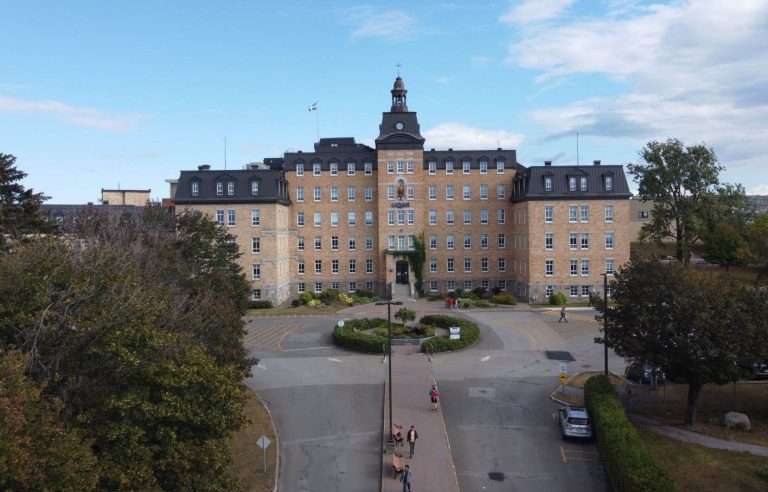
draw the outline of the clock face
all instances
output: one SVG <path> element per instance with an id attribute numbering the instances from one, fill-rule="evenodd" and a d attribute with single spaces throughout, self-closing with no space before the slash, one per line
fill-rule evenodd
<path id="1" fill-rule="evenodd" d="M 402 130 L 404 128 L 404 124 L 401 122 L 396 122 L 395 127 L 398 130 Z"/>

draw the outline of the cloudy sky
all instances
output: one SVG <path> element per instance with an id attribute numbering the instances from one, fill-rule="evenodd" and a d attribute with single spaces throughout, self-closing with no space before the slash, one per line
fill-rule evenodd
<path id="1" fill-rule="evenodd" d="M 408 108 L 418 113 L 427 148 L 516 148 L 521 164 L 574 164 L 578 158 L 584 164 L 596 159 L 612 164 L 636 163 L 638 152 L 648 141 L 676 138 L 713 147 L 726 169 L 721 181 L 743 184 L 748 193 L 768 194 L 768 0 L 637 1 L 633 0 L 548 0 L 439 2 L 241 1 L 24 2 L 0 0 L 0 152 L 17 155 L 17 165 L 29 175 L 24 184 L 51 196 L 51 203 L 80 203 L 99 200 L 101 188 L 151 189 L 153 199 L 169 196 L 166 180 L 204 163 L 224 168 L 233 168 L 290 150 L 311 150 L 319 129 L 320 137 L 351 136 L 372 146 L 383 111 L 387 111 L 398 62 L 408 90 Z M 318 114 L 306 109 L 319 100 Z"/>

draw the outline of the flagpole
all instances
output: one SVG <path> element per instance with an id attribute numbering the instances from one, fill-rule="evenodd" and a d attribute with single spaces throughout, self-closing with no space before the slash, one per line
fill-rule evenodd
<path id="1" fill-rule="evenodd" d="M 319 144 L 320 137 L 319 114 L 319 106 L 318 106 L 315 111 L 316 113 L 316 119 L 317 137 L 317 141 Z"/>

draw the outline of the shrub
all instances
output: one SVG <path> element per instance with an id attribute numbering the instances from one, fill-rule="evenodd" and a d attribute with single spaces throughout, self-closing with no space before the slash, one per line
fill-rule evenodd
<path id="1" fill-rule="evenodd" d="M 476 300 L 474 304 L 475 306 L 480 308 L 484 308 L 489 306 L 489 304 L 487 301 L 483 300 Z"/>
<path id="2" fill-rule="evenodd" d="M 257 300 L 251 302 L 249 307 L 251 308 L 249 309 L 265 309 L 272 308 L 273 306 L 271 301 L 269 300 Z"/>
<path id="3" fill-rule="evenodd" d="M 591 416 L 601 458 L 614 490 L 618 492 L 643 491 L 676 491 L 677 489 L 670 475 L 650 452 L 640 438 L 632 424 L 628 420 L 621 405 L 615 395 L 609 379 L 602 374 L 589 379 L 584 387 L 586 406 Z"/>
<path id="4" fill-rule="evenodd" d="M 338 299 L 342 302 L 348 305 L 352 305 L 354 302 L 353 298 L 345 294 L 341 293 L 340 295 L 339 293 Z"/>
<path id="5" fill-rule="evenodd" d="M 318 297 L 323 303 L 327 305 L 332 303 L 334 301 L 339 300 L 340 294 L 338 290 L 334 289 L 326 289 L 319 294 Z"/>
<path id="6" fill-rule="evenodd" d="M 497 304 L 510 305 L 514 305 L 517 303 L 517 299 L 511 294 L 507 292 L 501 292 L 494 294 L 491 298 L 491 302 Z"/>
<path id="7" fill-rule="evenodd" d="M 478 287 L 474 289 L 473 289 L 472 293 L 480 299 L 484 298 L 487 294 L 487 291 L 482 287 Z"/>
<path id="8" fill-rule="evenodd" d="M 400 308 L 394 315 L 395 318 L 401 320 L 404 326 L 407 322 L 415 320 L 416 315 L 416 311 L 406 308 Z"/>
<path id="9" fill-rule="evenodd" d="M 301 303 L 306 304 L 310 303 L 308 302 L 314 299 L 314 295 L 310 292 L 304 292 L 299 295 L 299 299 Z"/>
<path id="10" fill-rule="evenodd" d="M 491 291 L 493 295 L 494 294 L 497 294 L 502 291 L 500 287 L 493 287 Z"/>
<path id="11" fill-rule="evenodd" d="M 291 302 L 291 306 L 295 308 L 300 306 L 303 303 L 298 299 L 293 299 Z"/>
<path id="12" fill-rule="evenodd" d="M 450 340 L 448 335 L 431 338 L 421 343 L 421 351 L 424 352 L 428 351 L 433 353 L 458 350 L 470 346 L 479 340 L 480 334 L 478 325 L 468 320 L 445 315 L 428 315 L 421 318 L 419 324 L 431 325 L 442 328 L 447 328 L 457 326 L 461 328 L 460 332 L 461 336 L 459 340 Z"/>
<path id="13" fill-rule="evenodd" d="M 361 297 L 370 298 L 375 297 L 375 293 L 366 290 L 358 289 L 355 293 L 355 295 Z"/>
<path id="14" fill-rule="evenodd" d="M 319 307 L 324 306 L 323 302 L 321 300 L 317 299 L 311 299 L 311 300 L 307 302 L 307 306 L 312 307 Z"/>
<path id="15" fill-rule="evenodd" d="M 388 343 L 388 339 L 382 336 L 365 334 L 359 332 L 380 326 L 382 323 L 386 324 L 387 320 L 380 318 L 365 318 L 346 321 L 344 326 L 340 328 L 337 325 L 334 329 L 332 337 L 335 344 L 346 349 L 363 352 L 380 354 L 385 352 Z"/>
<path id="16" fill-rule="evenodd" d="M 549 304 L 554 305 L 565 305 L 567 301 L 565 295 L 561 292 L 557 292 L 550 295 L 549 300 Z"/>

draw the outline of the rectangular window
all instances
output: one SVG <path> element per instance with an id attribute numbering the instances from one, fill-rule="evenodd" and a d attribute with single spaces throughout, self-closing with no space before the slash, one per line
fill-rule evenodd
<path id="1" fill-rule="evenodd" d="M 331 212 L 331 227 L 338 227 L 339 223 L 339 217 L 338 212 Z"/>
<path id="2" fill-rule="evenodd" d="M 503 250 L 506 246 L 506 238 L 504 233 L 499 233 L 498 236 L 498 248 Z"/>
<path id="3" fill-rule="evenodd" d="M 260 253 L 260 237 L 256 236 L 257 237 L 252 237 L 252 254 L 256 254 Z"/>
<path id="4" fill-rule="evenodd" d="M 372 175 L 372 163 L 368 162 L 367 162 L 365 163 L 364 164 L 364 174 L 367 176 Z"/>
<path id="5" fill-rule="evenodd" d="M 454 260 L 453 258 L 448 258 L 447 261 L 447 272 L 450 273 L 454 273 L 455 269 Z"/>
<path id="6" fill-rule="evenodd" d="M 334 251 L 338 251 L 339 249 L 339 236 L 335 235 L 331 237 L 331 250 Z"/>
<path id="7" fill-rule="evenodd" d="M 373 224 L 373 215 L 372 211 L 366 211 L 364 216 L 365 218 L 365 225 L 368 226 L 372 226 Z"/>
<path id="8" fill-rule="evenodd" d="M 577 215 L 578 207 L 575 205 L 570 205 L 569 208 L 569 222 L 576 222 L 577 220 Z"/>
<path id="9" fill-rule="evenodd" d="M 320 282 L 315 282 L 314 285 L 314 289 L 315 293 L 321 293 L 322 291 L 322 283 Z"/>
<path id="10" fill-rule="evenodd" d="M 404 225 L 405 223 L 405 210 L 401 209 L 397 209 L 397 219 L 398 225 Z"/>
<path id="11" fill-rule="evenodd" d="M 581 296 L 584 297 L 589 297 L 590 293 L 590 286 L 588 285 L 582 285 L 581 288 Z"/>
<path id="12" fill-rule="evenodd" d="M 304 164 L 296 164 L 296 175 L 299 176 L 303 176 L 304 174 Z"/>
<path id="13" fill-rule="evenodd" d="M 499 209 L 497 212 L 497 218 L 498 224 L 505 224 L 505 210 L 503 209 Z"/>
<path id="14" fill-rule="evenodd" d="M 373 273 L 373 266 L 374 264 L 372 259 L 366 259 L 366 273 L 369 274 Z"/>
<path id="15" fill-rule="evenodd" d="M 261 289 L 253 289 L 252 292 L 252 300 L 260 300 L 261 298 Z"/>
<path id="16" fill-rule="evenodd" d="M 553 206 L 545 206 L 545 211 L 544 209 L 545 215 L 545 223 L 553 223 Z"/>
<path id="17" fill-rule="evenodd" d="M 388 185 L 387 188 L 387 196 L 388 200 L 394 200 L 395 198 L 395 185 Z"/>
<path id="18" fill-rule="evenodd" d="M 354 202 L 356 199 L 356 187 L 354 186 L 349 186 L 347 191 L 348 197 L 348 201 Z"/>
<path id="19" fill-rule="evenodd" d="M 501 272 L 505 272 L 506 270 L 506 258 L 502 257 L 498 258 L 498 271 Z"/>
<path id="20" fill-rule="evenodd" d="M 429 243 L 430 249 L 434 250 L 437 249 L 437 235 L 430 235 L 429 239 Z"/>
<path id="21" fill-rule="evenodd" d="M 364 190 L 364 195 L 365 201 L 372 201 L 373 199 L 373 187 L 371 186 L 366 186 Z"/>
<path id="22" fill-rule="evenodd" d="M 488 210 L 485 210 L 485 209 L 480 211 L 480 221 L 481 225 L 487 225 L 489 221 L 489 217 Z"/>
<path id="23" fill-rule="evenodd" d="M 317 202 L 321 201 L 321 192 L 322 188 L 319 186 L 315 186 L 314 189 L 313 199 L 316 203 Z"/>
<path id="24" fill-rule="evenodd" d="M 415 221 L 415 213 L 413 209 L 408 209 L 407 211 L 408 221 L 408 225 L 414 225 Z"/>
<path id="25" fill-rule="evenodd" d="M 390 209 L 389 211 L 388 209 L 388 225 L 393 226 L 395 225 L 395 213 L 396 213 L 394 209 Z"/>
<path id="26" fill-rule="evenodd" d="M 322 236 L 317 235 L 319 236 L 314 236 L 314 251 L 318 251 L 322 250 Z"/>
<path id="27" fill-rule="evenodd" d="M 469 273 L 472 271 L 471 258 L 464 258 L 464 271 L 465 273 Z"/>
<path id="28" fill-rule="evenodd" d="M 554 287 L 551 285 L 547 285 L 545 289 L 545 294 L 547 298 L 551 296 L 554 292 Z"/>
<path id="29" fill-rule="evenodd" d="M 471 235 L 469 234 L 465 234 L 464 237 L 464 249 L 471 249 L 472 245 Z"/>
<path id="30" fill-rule="evenodd" d="M 407 199 L 414 199 L 415 196 L 414 191 L 414 186 L 412 185 L 407 185 L 406 189 L 407 195 Z"/>
<path id="31" fill-rule="evenodd" d="M 487 249 L 489 245 L 489 238 L 488 234 L 481 234 L 480 237 L 480 243 L 481 249 Z"/>
<path id="32" fill-rule="evenodd" d="M 338 186 L 331 186 L 330 191 L 331 198 L 330 196 L 330 198 L 332 202 L 334 202 L 338 201 L 339 197 L 339 195 Z"/>
<path id="33" fill-rule="evenodd" d="M 545 191 L 550 192 L 548 191 L 552 191 L 552 178 L 548 176 L 544 178 L 544 183 Z"/>
<path id="34" fill-rule="evenodd" d="M 613 205 L 605 205 L 605 222 L 609 223 L 613 222 Z"/>
<path id="35" fill-rule="evenodd" d="M 587 191 L 587 178 L 585 177 L 581 177 L 580 180 L 580 191 L 585 192 L 583 191 Z"/>
<path id="36" fill-rule="evenodd" d="M 446 199 L 449 200 L 453 200 L 454 198 L 454 186 L 452 185 L 446 185 Z"/>
<path id="37" fill-rule="evenodd" d="M 467 175 L 470 174 L 470 170 L 471 164 L 469 161 L 463 161 L 462 164 L 462 168 L 463 174 Z"/>
<path id="38" fill-rule="evenodd" d="M 449 225 L 454 225 L 455 221 L 455 215 L 453 210 L 450 210 L 446 211 L 446 224 Z"/>
<path id="39" fill-rule="evenodd" d="M 471 210 L 464 210 L 463 215 L 463 224 L 466 225 L 471 225 L 472 219 L 472 217 Z"/>
<path id="40" fill-rule="evenodd" d="M 585 250 L 589 249 L 589 233 L 581 233 L 581 250 Z"/>
<path id="41" fill-rule="evenodd" d="M 355 251 L 356 249 L 356 236 L 349 236 L 348 239 L 348 250 L 351 251 Z"/>
<path id="42" fill-rule="evenodd" d="M 570 276 L 574 276 L 578 275 L 578 260 L 576 259 L 571 259 L 570 262 Z"/>
<path id="43" fill-rule="evenodd" d="M 227 194 L 231 196 L 234 195 L 235 189 L 235 185 L 234 181 L 228 181 L 227 184 Z"/>
<path id="44" fill-rule="evenodd" d="M 469 185 L 463 185 L 463 199 L 466 200 L 470 200 L 471 198 L 471 186 Z"/>
<path id="45" fill-rule="evenodd" d="M 198 196 L 199 194 L 199 182 L 197 181 L 192 181 L 191 184 L 191 190 L 192 196 Z"/>
<path id="46" fill-rule="evenodd" d="M 394 161 L 388 161 L 387 164 L 387 173 L 390 174 L 394 174 L 395 165 Z"/>
<path id="47" fill-rule="evenodd" d="M 356 213 L 354 212 L 348 212 L 348 226 L 352 227 L 356 225 Z"/>
<path id="48" fill-rule="evenodd" d="M 605 262 L 605 271 L 607 275 L 613 275 L 614 273 L 614 260 L 612 259 L 606 259 Z"/>
<path id="49" fill-rule="evenodd" d="M 445 174 L 448 175 L 452 175 L 453 173 L 453 162 L 448 161 L 446 162 L 445 163 Z"/>
<path id="50" fill-rule="evenodd" d="M 220 196 L 224 194 L 223 182 L 219 181 L 217 181 L 216 184 L 216 192 L 217 196 Z"/>
<path id="51" fill-rule="evenodd" d="M 298 293 L 304 293 L 306 288 L 304 282 L 300 282 L 299 284 L 298 282 Z"/>
<path id="52" fill-rule="evenodd" d="M 437 225 L 437 212 L 431 209 L 428 213 L 428 217 L 429 225 Z"/>
<path id="53" fill-rule="evenodd" d="M 612 191 L 613 187 L 613 178 L 610 176 L 606 176 L 605 179 L 605 190 L 608 191 Z"/>
<path id="54" fill-rule="evenodd" d="M 573 285 L 569 286 L 569 296 L 572 297 L 577 297 L 578 295 L 578 286 L 576 285 Z"/>
<path id="55" fill-rule="evenodd" d="M 348 292 L 353 293 L 357 291 L 357 283 L 355 282 L 349 282 Z"/>
<path id="56" fill-rule="evenodd" d="M 321 174 L 321 164 L 317 163 L 314 163 L 313 166 L 313 176 L 320 176 Z"/>
<path id="57" fill-rule="evenodd" d="M 576 191 L 576 185 L 577 187 L 576 181 L 576 177 L 569 177 L 569 191 Z"/>
<path id="58" fill-rule="evenodd" d="M 430 292 L 437 292 L 438 290 L 438 282 L 436 281 L 430 281 L 429 285 L 430 287 Z"/>
<path id="59" fill-rule="evenodd" d="M 388 251 L 389 249 L 391 251 L 395 249 L 395 236 L 393 235 L 388 235 Z"/>
<path id="60" fill-rule="evenodd" d="M 587 205 L 581 205 L 580 210 L 581 222 L 588 222 L 589 220 L 589 206 Z"/>
<path id="61" fill-rule="evenodd" d="M 505 185 L 501 184 L 497 185 L 497 198 L 500 199 L 504 199 L 505 197 Z"/>
<path id="62" fill-rule="evenodd" d="M 482 259 L 481 257 L 481 272 L 483 272 L 485 273 L 489 271 L 489 262 L 487 257 L 483 257 Z"/>
<path id="63" fill-rule="evenodd" d="M 260 209 L 252 209 L 252 226 L 259 226 L 260 224 Z"/>
<path id="64" fill-rule="evenodd" d="M 553 250 L 554 244 L 554 233 L 548 232 L 546 233 L 545 234 L 545 250 L 549 251 Z"/>
<path id="65" fill-rule="evenodd" d="M 481 286 L 484 291 L 488 291 L 490 287 L 490 283 L 489 280 L 482 280 L 481 282 Z"/>
<path id="66" fill-rule="evenodd" d="M 488 198 L 488 185 L 486 184 L 481 184 L 480 187 L 480 199 L 483 200 L 487 200 Z"/>
<path id="67" fill-rule="evenodd" d="M 255 280 L 260 280 L 261 278 L 261 264 L 255 263 L 257 264 L 252 264 L 252 279 Z"/>
<path id="68" fill-rule="evenodd" d="M 437 196 L 436 190 L 436 186 L 434 185 L 429 185 L 428 190 L 428 196 L 429 200 L 436 200 Z"/>
<path id="69" fill-rule="evenodd" d="M 407 174 L 413 174 L 414 170 L 414 162 L 411 160 L 410 160 L 406 162 L 406 170 Z"/>
<path id="70" fill-rule="evenodd" d="M 333 176 L 337 176 L 338 174 L 338 163 L 330 163 L 330 175 Z"/>
<path id="71" fill-rule="evenodd" d="M 314 273 L 317 274 L 323 273 L 322 272 L 322 260 L 315 260 L 314 263 Z"/>
<path id="72" fill-rule="evenodd" d="M 589 259 L 582 259 L 581 262 L 581 275 L 584 276 L 588 276 L 589 274 Z"/>
<path id="73" fill-rule="evenodd" d="M 488 168 L 488 163 L 485 161 L 480 161 L 479 166 L 480 170 L 480 174 L 487 174 Z"/>
<path id="74" fill-rule="evenodd" d="M 300 251 L 304 251 L 305 247 L 305 238 L 302 236 L 298 236 L 297 239 L 297 250 Z"/>
<path id="75" fill-rule="evenodd" d="M 216 221 L 218 225 L 223 226 L 224 226 L 225 217 L 225 213 L 224 210 L 216 210 Z"/>
<path id="76" fill-rule="evenodd" d="M 366 236 L 365 241 L 365 249 L 369 251 L 372 250 L 373 250 L 373 236 Z"/>
<path id="77" fill-rule="evenodd" d="M 455 242 L 454 235 L 450 234 L 446 236 L 446 245 L 447 249 L 452 250 L 453 250 L 455 246 Z"/>
<path id="78" fill-rule="evenodd" d="M 356 164 L 354 163 L 347 163 L 347 175 L 350 176 L 354 176 L 356 172 Z"/>
<path id="79" fill-rule="evenodd" d="M 354 259 L 350 259 L 348 262 L 348 272 L 351 274 L 356 274 L 356 260 Z"/>
<path id="80" fill-rule="evenodd" d="M 437 268 L 438 262 L 437 258 L 431 258 L 430 260 L 430 264 L 429 269 L 430 273 L 437 273 Z"/>
<path id="81" fill-rule="evenodd" d="M 259 181 L 255 180 L 251 181 L 251 194 L 254 195 L 258 195 L 259 193 Z"/>
<path id="82" fill-rule="evenodd" d="M 399 174 L 403 174 L 405 171 L 405 166 L 404 161 L 397 161 L 397 173 Z"/>
<path id="83" fill-rule="evenodd" d="M 233 209 L 228 209 L 227 212 L 227 225 L 231 227 L 236 225 L 236 211 Z"/>
<path id="84" fill-rule="evenodd" d="M 498 161 L 496 164 L 497 174 L 504 174 L 505 170 L 505 165 L 504 161 Z"/>
<path id="85" fill-rule="evenodd" d="M 577 233 L 569 233 L 569 249 L 573 250 L 577 249 Z"/>
<path id="86" fill-rule="evenodd" d="M 548 260 L 545 260 L 545 275 L 550 277 L 554 275 L 554 260 L 550 259 L 546 259 Z"/>
<path id="87" fill-rule="evenodd" d="M 428 174 L 431 175 L 435 175 L 436 173 L 436 162 L 429 162 L 428 165 Z"/>
<path id="88" fill-rule="evenodd" d="M 304 187 L 297 187 L 296 190 L 296 196 L 297 202 L 303 202 L 304 200 Z"/>
<path id="89" fill-rule="evenodd" d="M 314 212 L 313 215 L 313 221 L 314 227 L 321 227 L 322 225 L 322 214 L 319 212 Z"/>
<path id="90" fill-rule="evenodd" d="M 372 292 L 374 287 L 374 285 L 373 281 L 366 281 L 365 286 L 366 284 L 366 289 L 368 292 Z"/>
<path id="91" fill-rule="evenodd" d="M 612 250 L 614 247 L 614 233 L 610 232 L 606 232 L 608 233 L 605 233 L 605 249 L 608 250 Z"/>

